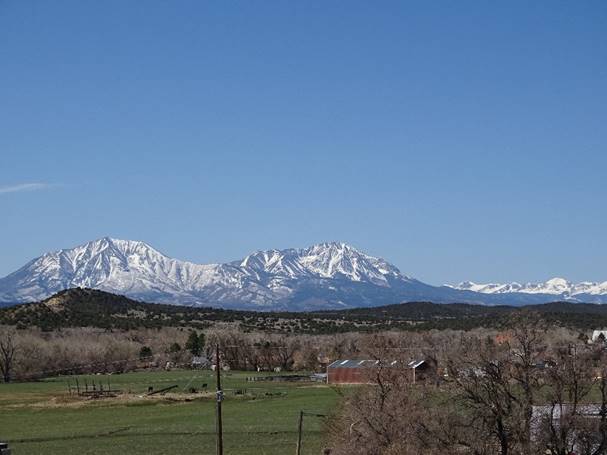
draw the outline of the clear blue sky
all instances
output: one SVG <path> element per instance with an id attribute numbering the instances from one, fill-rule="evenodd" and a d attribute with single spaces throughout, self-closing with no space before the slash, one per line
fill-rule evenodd
<path id="1" fill-rule="evenodd" d="M 45 251 L 72 246 L 104 235 L 145 241 L 171 256 L 198 262 L 231 261 L 257 249 L 305 246 L 319 241 L 340 240 L 395 263 L 404 272 L 434 284 L 471 279 L 476 281 L 541 280 L 557 275 L 574 280 L 607 280 L 607 3 L 603 1 L 414 2 L 324 1 L 60 1 L 40 2 L 5 0 L 0 1 L 0 276 L 9 273 Z"/>

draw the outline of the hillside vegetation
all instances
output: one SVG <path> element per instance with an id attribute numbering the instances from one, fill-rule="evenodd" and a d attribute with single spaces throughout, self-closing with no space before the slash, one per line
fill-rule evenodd
<path id="1" fill-rule="evenodd" d="M 480 327 L 501 328 L 512 313 L 527 312 L 540 313 L 544 321 L 552 325 L 584 330 L 607 326 L 607 306 L 592 304 L 581 304 L 558 302 L 524 307 L 492 306 L 465 304 L 438 304 L 427 302 L 403 303 L 379 307 L 302 313 L 296 312 L 259 312 L 187 307 L 174 305 L 145 303 L 98 290 L 77 288 L 63 291 L 43 301 L 0 309 L 0 324 L 14 326 L 18 328 L 37 327 L 46 331 L 75 327 L 87 327 L 128 330 L 140 328 L 189 327 L 201 329 L 212 327 L 218 324 L 231 325 L 245 331 L 266 331 L 284 333 L 304 333 L 317 334 L 360 331 L 449 329 L 470 329 Z"/>

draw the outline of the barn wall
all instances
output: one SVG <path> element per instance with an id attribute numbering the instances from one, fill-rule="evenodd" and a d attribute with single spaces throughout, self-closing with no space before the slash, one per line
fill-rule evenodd
<path id="1" fill-rule="evenodd" d="M 368 381 L 368 372 L 360 368 L 341 368 L 338 367 L 334 368 L 328 368 L 328 383 L 356 384 L 367 383 Z"/>
<path id="2" fill-rule="evenodd" d="M 373 368 L 347 368 L 333 367 L 327 369 L 327 383 L 340 384 L 368 384 L 373 382 Z M 415 373 L 415 378 L 416 382 L 425 380 L 432 375 L 433 369 L 426 365 L 417 369 Z M 400 374 L 404 374 L 408 375 L 409 379 L 413 380 L 413 370 L 409 369 L 401 370 Z"/>

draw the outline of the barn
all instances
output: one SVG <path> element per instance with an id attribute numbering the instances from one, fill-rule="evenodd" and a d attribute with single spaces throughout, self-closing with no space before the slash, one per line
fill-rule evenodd
<path id="1" fill-rule="evenodd" d="M 593 343 L 599 341 L 603 341 L 607 340 L 607 330 L 602 329 L 604 330 L 594 330 L 592 336 L 591 340 Z"/>
<path id="2" fill-rule="evenodd" d="M 411 378 L 413 383 L 419 381 L 423 381 L 435 376 L 436 370 L 430 363 L 425 360 L 414 360 L 406 364 L 411 372 Z"/>
<path id="3" fill-rule="evenodd" d="M 370 374 L 372 373 L 372 369 L 377 368 L 379 361 L 371 360 L 345 360 L 339 359 L 327 366 L 327 383 L 332 384 L 362 384 L 370 382 Z"/>
<path id="4" fill-rule="evenodd" d="M 433 369 L 429 363 L 424 360 L 413 360 L 409 362 L 404 362 L 396 360 L 385 362 L 381 365 L 379 360 L 342 359 L 332 362 L 327 368 L 327 384 L 368 384 L 372 382 L 373 375 L 377 368 L 400 368 L 410 374 L 413 382 L 420 380 L 425 380 Z"/>

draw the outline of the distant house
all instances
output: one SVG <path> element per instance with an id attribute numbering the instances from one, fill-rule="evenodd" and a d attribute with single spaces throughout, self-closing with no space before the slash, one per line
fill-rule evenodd
<path id="1" fill-rule="evenodd" d="M 422 381 L 427 379 L 431 376 L 435 376 L 436 370 L 430 363 L 425 360 L 414 360 L 408 363 L 408 367 L 412 373 L 412 380 L 414 383 L 418 381 Z"/>
<path id="2" fill-rule="evenodd" d="M 594 330 L 592 335 L 591 340 L 593 343 L 599 341 L 607 341 L 607 330 L 605 329 L 603 330 Z"/>
<path id="3" fill-rule="evenodd" d="M 513 340 L 513 335 L 511 331 L 502 331 L 504 332 L 500 332 L 495 335 L 494 340 L 496 344 L 501 345 L 507 343 L 511 343 Z"/>
<path id="4" fill-rule="evenodd" d="M 413 360 L 409 362 L 403 362 L 399 360 L 388 361 L 381 364 L 379 360 L 353 359 L 339 359 L 327 366 L 327 383 L 332 384 L 368 384 L 373 382 L 373 377 L 379 368 L 401 369 L 404 374 L 410 375 L 411 380 L 414 382 L 426 379 L 435 372 L 435 368 L 431 364 L 425 360 Z"/>
<path id="5" fill-rule="evenodd" d="M 555 368 L 557 365 L 555 361 L 550 359 L 543 359 L 538 361 L 533 364 L 533 367 L 540 370 L 544 370 L 548 369 Z"/>
<path id="6" fill-rule="evenodd" d="M 207 357 L 203 356 L 193 356 L 191 362 L 191 367 L 195 369 L 200 369 L 209 368 L 211 364 L 211 363 Z"/>
<path id="7" fill-rule="evenodd" d="M 572 453 L 591 453 L 584 450 L 589 448 L 593 451 L 598 448 L 601 437 L 600 426 L 603 412 L 601 404 L 595 404 L 591 403 L 580 405 L 574 408 L 571 404 L 567 404 L 552 406 L 548 405 L 538 406 L 533 406 L 532 410 L 531 425 L 531 438 L 536 441 L 551 428 L 558 430 L 563 419 L 571 418 L 573 412 L 578 421 L 585 421 L 584 430 L 589 433 L 582 436 L 578 442 L 576 434 Z"/>

